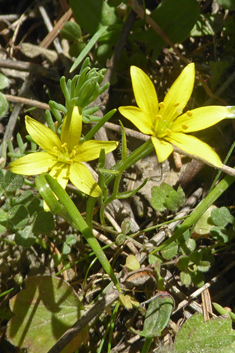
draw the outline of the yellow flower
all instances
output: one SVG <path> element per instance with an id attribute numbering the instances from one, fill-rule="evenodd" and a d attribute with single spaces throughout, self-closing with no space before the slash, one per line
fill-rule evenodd
<path id="1" fill-rule="evenodd" d="M 193 136 L 186 134 L 205 129 L 215 124 L 229 116 L 232 112 L 228 107 L 218 106 L 212 106 L 202 107 L 187 111 L 183 115 L 182 113 L 192 93 L 195 79 L 195 67 L 192 62 L 184 68 L 182 72 L 173 84 L 166 95 L 164 101 L 159 103 L 155 89 L 153 84 L 147 75 L 140 69 L 134 66 L 131 67 L 131 76 L 134 94 L 138 107 L 131 106 L 119 107 L 119 111 L 123 116 L 129 120 L 144 134 L 151 135 L 151 139 L 160 163 L 167 159 L 173 150 L 172 144 L 184 151 L 190 154 L 201 157 L 217 167 L 221 167 L 222 163 L 219 157 L 210 146 Z"/>
<path id="2" fill-rule="evenodd" d="M 118 143 L 113 141 L 98 141 L 94 140 L 79 142 L 81 137 L 82 127 L 82 118 L 81 111 L 76 105 L 71 112 L 65 117 L 61 130 L 61 138 L 58 137 L 52 130 L 28 116 L 25 117 L 26 125 L 26 129 L 33 139 L 45 152 L 37 152 L 26 155 L 11 163 L 10 168 L 13 173 L 27 175 L 35 175 L 47 172 L 58 181 L 63 188 L 65 188 L 69 180 L 81 191 L 94 197 L 98 197 L 101 193 L 100 187 L 94 180 L 90 172 L 83 162 L 91 161 L 99 157 L 102 147 L 107 154 L 112 151 L 117 147 Z"/>

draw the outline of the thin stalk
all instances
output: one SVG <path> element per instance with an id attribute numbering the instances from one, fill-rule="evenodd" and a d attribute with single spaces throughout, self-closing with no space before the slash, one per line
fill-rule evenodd
<path id="1" fill-rule="evenodd" d="M 153 338 L 151 337 L 146 337 L 144 344 L 142 348 L 141 353 L 148 353 L 152 342 L 153 340 Z"/>
<path id="2" fill-rule="evenodd" d="M 115 166 L 111 168 L 111 170 L 115 170 L 120 172 L 121 173 L 123 172 L 131 166 L 135 164 L 136 162 L 145 157 L 154 150 L 153 144 L 152 143 L 150 138 L 148 141 L 147 141 L 142 145 L 130 154 L 124 162 L 121 161 L 115 164 Z M 115 176 L 115 174 L 107 174 L 109 175 L 105 176 L 105 182 L 107 186 Z"/>

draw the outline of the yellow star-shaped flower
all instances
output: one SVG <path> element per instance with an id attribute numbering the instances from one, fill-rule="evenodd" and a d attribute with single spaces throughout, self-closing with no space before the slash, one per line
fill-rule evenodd
<path id="1" fill-rule="evenodd" d="M 13 173 L 27 175 L 35 175 L 47 172 L 58 181 L 63 188 L 65 188 L 69 180 L 80 190 L 85 193 L 94 197 L 98 197 L 101 193 L 100 187 L 94 180 L 90 172 L 83 162 L 91 161 L 99 157 L 102 147 L 107 154 L 112 151 L 117 147 L 118 143 L 114 141 L 98 141 L 94 140 L 79 142 L 81 137 L 82 127 L 82 112 L 76 105 L 66 116 L 62 125 L 60 139 L 52 130 L 28 116 L 25 119 L 27 131 L 33 139 L 44 151 L 28 154 L 11 163 L 10 168 Z"/>
<path id="2" fill-rule="evenodd" d="M 228 117 L 232 113 L 229 107 L 217 106 L 210 106 L 198 108 L 182 113 L 192 93 L 195 79 L 195 66 L 192 62 L 184 68 L 182 72 L 173 84 L 166 95 L 164 101 L 159 103 L 156 91 L 153 84 L 147 75 L 141 69 L 134 66 L 131 67 L 131 78 L 135 97 L 138 107 L 133 106 L 119 107 L 119 111 L 123 116 L 129 120 L 144 134 L 151 135 L 151 139 L 160 163 L 167 159 L 173 150 L 172 144 L 184 151 L 190 154 L 201 157 L 217 167 L 221 167 L 222 163 L 219 157 L 210 146 L 188 133 L 205 129 Z"/>

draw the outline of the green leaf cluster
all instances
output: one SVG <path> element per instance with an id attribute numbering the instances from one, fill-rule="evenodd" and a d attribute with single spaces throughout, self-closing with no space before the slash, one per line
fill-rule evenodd
<path id="1" fill-rule="evenodd" d="M 189 286 L 192 282 L 193 283 L 200 288 L 204 283 L 204 273 L 208 271 L 214 262 L 214 257 L 211 252 L 210 248 L 201 248 L 196 251 L 196 241 L 190 237 L 190 232 L 188 231 L 178 240 L 179 246 L 179 250 L 180 256 L 177 262 L 177 266 L 180 271 L 180 278 L 182 282 L 185 286 Z"/>
<path id="2" fill-rule="evenodd" d="M 171 186 L 166 183 L 162 183 L 161 186 L 156 186 L 152 188 L 152 194 L 151 203 L 152 207 L 158 211 L 164 211 L 168 209 L 173 212 L 177 210 L 178 208 L 182 206 L 185 200 L 185 195 L 182 188 L 180 187 L 179 186 L 177 190 L 174 190 L 172 186 Z"/>
<path id="3" fill-rule="evenodd" d="M 0 210 L 0 229 L 1 233 L 7 231 L 8 234 L 14 234 L 14 239 L 17 244 L 26 247 L 32 246 L 39 234 L 49 234 L 54 228 L 54 219 L 52 213 L 44 211 L 39 199 L 35 196 L 31 190 L 24 190 L 26 191 L 18 190 L 24 185 L 24 180 L 23 176 L 15 174 L 9 170 L 5 173 L 0 168 L 0 190 L 2 198 L 5 200 Z"/>
<path id="4" fill-rule="evenodd" d="M 210 232 L 213 238 L 217 240 L 220 245 L 223 245 L 224 243 L 228 243 L 231 239 L 235 237 L 235 220 L 234 218 L 226 207 L 222 207 L 217 209 L 213 209 L 210 217 L 215 227 L 211 228 Z"/>
<path id="5" fill-rule="evenodd" d="M 104 76 L 106 69 L 100 69 L 90 67 L 90 62 L 89 58 L 86 58 L 83 63 L 79 75 L 74 75 L 73 79 L 68 79 L 67 82 L 64 76 L 61 77 L 60 84 L 65 100 L 65 105 L 63 105 L 51 100 L 49 103 L 51 111 L 58 122 L 60 126 L 62 122 L 62 116 L 61 111 L 65 116 L 69 110 L 75 106 L 79 106 L 82 110 L 83 122 L 87 123 L 101 120 L 96 116 L 91 115 L 98 111 L 98 107 L 88 108 L 89 104 L 91 103 L 109 87 L 109 82 L 101 86 Z M 46 113 L 46 118 L 48 125 L 53 131 L 55 130 L 51 114 L 48 110 Z"/>

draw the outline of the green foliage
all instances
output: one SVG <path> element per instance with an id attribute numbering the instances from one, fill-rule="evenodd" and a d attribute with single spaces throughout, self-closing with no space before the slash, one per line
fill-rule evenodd
<path id="1" fill-rule="evenodd" d="M 176 242 L 172 242 L 172 243 L 165 247 L 161 252 L 162 257 L 166 260 L 170 260 L 177 254 L 178 250 L 178 244 Z"/>
<path id="2" fill-rule="evenodd" d="M 234 220 L 234 217 L 230 214 L 229 210 L 225 207 L 222 207 L 218 209 L 213 209 L 211 212 L 211 218 L 214 225 L 222 227 L 226 227 L 229 223 L 232 224 L 233 224 Z"/>
<path id="3" fill-rule="evenodd" d="M 212 71 L 212 75 L 210 79 L 212 89 L 214 89 L 216 86 L 220 81 L 221 77 L 225 71 L 231 64 L 227 61 L 222 61 L 212 62 L 213 61 L 209 62 L 210 67 Z"/>
<path id="4" fill-rule="evenodd" d="M 67 235 L 64 243 L 62 249 L 62 254 L 65 255 L 69 254 L 71 251 L 72 246 L 77 242 L 76 236 L 74 234 L 71 234 Z"/>
<path id="5" fill-rule="evenodd" d="M 8 102 L 4 95 L 0 92 L 0 118 L 4 116 L 5 116 L 8 111 L 9 107 Z M 10 82 L 8 78 L 4 75 L 0 73 L 0 90 L 7 88 L 10 84 Z"/>
<path id="6" fill-rule="evenodd" d="M 194 228 L 194 233 L 198 235 L 207 236 L 211 235 L 214 239 L 218 241 L 218 244 L 222 245 L 228 243 L 231 239 L 235 237 L 235 222 L 234 218 L 226 207 L 217 208 L 213 205 L 207 209 L 197 222 Z"/>
<path id="7" fill-rule="evenodd" d="M 196 250 L 196 241 L 188 236 L 191 234 L 188 231 L 186 236 L 186 234 L 178 241 L 179 245 L 179 252 L 180 256 L 177 262 L 177 266 L 180 271 L 180 277 L 182 282 L 185 286 L 189 286 L 192 283 L 199 287 L 204 284 L 204 275 L 203 273 L 208 271 L 214 262 L 214 258 L 212 254 L 210 249 L 204 248 Z"/>
<path id="8" fill-rule="evenodd" d="M 232 322 L 230 317 L 219 317 L 211 319 L 205 323 L 202 314 L 197 314 L 193 315 L 190 319 L 185 322 L 179 332 L 177 333 L 175 341 L 175 349 L 177 353 L 197 353 L 201 352 L 208 353 L 218 353 L 216 352 L 230 353 L 235 350 L 235 333 L 232 329 Z"/>
<path id="9" fill-rule="evenodd" d="M 5 97 L 1 92 L 0 94 L 0 117 L 3 117 L 8 111 L 9 106 L 7 101 Z"/>
<path id="10" fill-rule="evenodd" d="M 225 9 L 231 10 L 235 10 L 235 1 L 233 0 L 217 0 L 218 4 L 224 8 Z"/>
<path id="11" fill-rule="evenodd" d="M 177 191 L 175 190 L 169 185 L 165 183 L 162 183 L 160 187 L 156 186 L 152 188 L 152 194 L 151 203 L 153 207 L 154 208 L 158 211 L 163 211 L 167 209 L 174 212 L 175 211 L 180 207 L 182 206 L 185 200 L 185 196 L 182 188 L 178 187 Z"/>
<path id="12" fill-rule="evenodd" d="M 4 89 L 8 87 L 9 87 L 10 83 L 10 80 L 4 75 L 0 73 L 0 90 Z"/>
<path id="13" fill-rule="evenodd" d="M 61 335 L 77 321 L 81 314 L 82 306 L 77 295 L 68 283 L 57 277 L 49 276 L 37 276 L 30 277 L 25 280 L 26 289 L 22 290 L 10 300 L 10 307 L 14 315 L 10 321 L 7 330 L 7 337 L 10 342 L 16 346 L 21 347 L 29 348 L 32 353 L 47 351 L 52 347 Z M 84 328 L 66 350 L 66 353 L 73 352 L 83 341 L 86 337 L 87 328 Z"/>
<path id="14" fill-rule="evenodd" d="M 148 307 L 145 317 L 143 331 L 138 333 L 142 336 L 148 338 L 152 338 L 156 336 L 161 336 L 162 331 L 167 325 L 170 319 L 171 314 L 173 310 L 174 305 L 174 301 L 170 294 L 166 292 L 159 292 L 156 297 L 157 298 L 152 299 Z"/>
<path id="15" fill-rule="evenodd" d="M 193 27 L 199 17 L 200 9 L 199 4 L 197 0 L 168 0 L 166 1 L 162 1 L 158 6 L 151 14 L 152 19 L 158 24 L 168 38 L 174 43 L 180 43 L 186 39 L 189 35 L 190 31 Z M 133 32 L 132 39 L 139 41 L 143 41 L 149 45 L 148 51 L 149 50 L 153 49 L 152 60 L 156 59 L 159 55 L 162 48 L 166 43 L 163 38 L 158 35 L 151 27 L 147 31 L 137 30 Z"/>
<path id="16" fill-rule="evenodd" d="M 205 14 L 200 14 L 199 18 L 196 23 L 195 25 L 192 29 L 190 33 L 193 37 L 209 35 L 213 36 L 214 35 L 220 30 L 221 26 L 223 23 L 223 15 L 221 14 L 213 14 L 207 13 Z"/>
<path id="17" fill-rule="evenodd" d="M 71 41 L 79 40 L 81 38 L 82 32 L 80 27 L 77 23 L 70 21 L 68 21 L 64 26 L 60 33 L 63 39 L 64 38 L 68 40 Z"/>
<path id="18" fill-rule="evenodd" d="M 106 69 L 100 69 L 92 68 L 91 70 L 89 58 L 86 58 L 80 70 L 80 74 L 73 77 L 73 79 L 68 79 L 67 84 L 64 75 L 60 81 L 60 86 L 65 98 L 65 106 L 54 101 L 49 101 L 51 111 L 58 122 L 61 126 L 62 118 L 61 111 L 63 114 L 67 114 L 67 111 L 75 106 L 79 106 L 82 110 L 83 122 L 88 123 L 98 121 L 101 119 L 96 116 L 92 115 L 100 108 L 96 107 L 88 108 L 89 104 L 93 101 L 109 87 L 109 82 L 101 86 L 104 76 Z M 48 110 L 46 116 L 49 127 L 52 125 L 52 119 L 51 115 Z"/>
<path id="19" fill-rule="evenodd" d="M 0 223 L 2 232 L 7 229 L 8 233 L 14 234 L 16 244 L 26 247 L 33 245 L 39 234 L 49 234 L 55 227 L 52 212 L 45 212 L 40 204 L 40 200 L 34 196 L 32 190 L 26 190 L 19 194 L 19 189 L 23 187 L 24 180 L 23 176 L 15 174 L 9 170 L 5 173 L 0 168 L 0 182 L 1 194 L 5 197 L 5 201 L 0 210 Z"/>
<path id="20" fill-rule="evenodd" d="M 0 170 L 1 176 L 0 180 L 1 184 L 1 188 L 7 193 L 14 192 L 18 189 L 22 187 L 24 182 L 24 177 L 21 175 L 17 175 L 13 173 L 9 170 L 4 175 L 4 171 L 2 170 Z"/>
<path id="21" fill-rule="evenodd" d="M 227 310 L 217 303 L 213 303 L 212 302 L 213 306 L 220 315 L 229 315 L 233 322 L 235 322 L 235 314 L 231 311 Z"/>
<path id="22" fill-rule="evenodd" d="M 117 21 L 117 17 L 115 13 L 115 8 L 109 6 L 106 1 L 102 0 L 85 0 L 87 1 L 79 0 L 70 0 L 69 2 L 72 9 L 77 23 L 88 33 L 92 35 L 96 33 L 102 26 L 107 26 L 114 25 Z"/>

